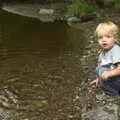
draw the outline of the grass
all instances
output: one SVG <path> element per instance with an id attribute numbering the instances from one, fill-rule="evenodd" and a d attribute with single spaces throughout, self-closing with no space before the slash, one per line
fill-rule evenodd
<path id="1" fill-rule="evenodd" d="M 88 3 L 83 0 L 72 0 L 72 4 L 68 6 L 68 14 L 72 16 L 75 16 L 81 14 L 83 15 L 89 13 L 93 13 L 99 10 L 100 9 L 96 6 L 89 5 Z"/>

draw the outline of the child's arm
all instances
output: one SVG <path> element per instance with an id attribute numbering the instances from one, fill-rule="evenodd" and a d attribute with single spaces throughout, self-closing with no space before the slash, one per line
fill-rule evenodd
<path id="1" fill-rule="evenodd" d="M 100 78 L 103 79 L 103 80 L 108 78 L 111 77 L 120 75 L 120 63 L 119 63 L 116 68 L 111 70 L 105 71 L 101 74 Z"/>

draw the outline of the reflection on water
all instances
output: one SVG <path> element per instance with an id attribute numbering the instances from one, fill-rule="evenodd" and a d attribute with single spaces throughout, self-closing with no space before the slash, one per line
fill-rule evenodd
<path id="1" fill-rule="evenodd" d="M 71 57 L 71 53 L 74 49 L 76 47 L 82 51 L 82 48 L 84 48 L 84 42 L 80 42 L 85 38 L 80 34 L 80 30 L 76 30 L 67 26 L 64 22 L 48 23 L 41 23 L 40 21 L 15 15 L 2 11 L 0 11 L 0 84 L 0 117 L 4 117 L 4 120 L 6 120 L 12 117 L 12 120 L 42 120 L 62 118 L 68 110 L 68 106 L 70 105 L 72 96 L 71 92 L 73 92 L 71 87 L 73 87 L 75 82 L 73 78 L 76 77 L 77 70 L 73 69 L 76 67 L 74 63 L 74 59 Z M 79 58 L 77 58 L 77 62 L 79 62 Z M 64 109 L 63 112 L 61 112 L 61 109 Z"/>

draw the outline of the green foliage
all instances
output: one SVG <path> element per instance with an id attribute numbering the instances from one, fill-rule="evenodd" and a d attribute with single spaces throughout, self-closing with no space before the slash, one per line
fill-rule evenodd
<path id="1" fill-rule="evenodd" d="M 73 16 L 76 15 L 83 14 L 83 15 L 87 13 L 91 13 L 95 12 L 99 10 L 97 6 L 94 6 L 90 5 L 86 2 L 84 1 L 86 0 L 72 0 L 72 4 L 68 6 L 68 14 Z"/>
<path id="2" fill-rule="evenodd" d="M 117 11 L 120 11 L 120 0 L 116 0 L 114 7 Z"/>

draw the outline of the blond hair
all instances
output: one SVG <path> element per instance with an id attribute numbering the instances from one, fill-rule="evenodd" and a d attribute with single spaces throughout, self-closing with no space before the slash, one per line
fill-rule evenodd
<path id="1" fill-rule="evenodd" d="M 104 22 L 99 24 L 96 29 L 95 31 L 95 35 L 96 37 L 101 35 L 104 34 L 110 35 L 115 37 L 117 40 L 118 36 L 118 31 L 119 33 L 118 26 L 117 25 L 110 21 L 108 22 Z"/>

